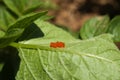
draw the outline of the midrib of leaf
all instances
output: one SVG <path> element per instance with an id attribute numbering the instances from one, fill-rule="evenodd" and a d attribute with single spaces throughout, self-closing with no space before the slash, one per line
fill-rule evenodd
<path id="1" fill-rule="evenodd" d="M 35 76 L 30 68 L 30 67 L 27 63 L 25 56 L 24 58 L 24 53 L 21 48 L 19 48 L 21 52 L 23 60 L 25 63 L 28 69 L 28 70 L 32 76 L 33 76 L 34 80 L 37 80 Z"/>
<path id="2" fill-rule="evenodd" d="M 46 46 L 36 45 L 27 44 L 17 43 L 14 42 L 10 44 L 12 46 L 17 48 L 21 48 L 32 49 L 38 49 L 39 47 L 40 50 L 53 51 L 60 52 L 64 52 L 70 54 L 75 54 L 79 56 L 85 56 L 98 59 L 101 60 L 111 63 L 115 63 L 113 61 L 106 58 L 95 55 L 88 53 L 86 53 L 82 52 L 82 53 L 74 51 L 63 49 L 55 48 L 51 48 Z"/>

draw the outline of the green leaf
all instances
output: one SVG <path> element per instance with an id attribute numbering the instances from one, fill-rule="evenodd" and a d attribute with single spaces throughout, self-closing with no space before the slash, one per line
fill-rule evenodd
<path id="1" fill-rule="evenodd" d="M 22 34 L 23 30 L 24 29 L 20 29 L 14 28 L 16 29 L 12 29 L 6 32 L 5 35 L 0 38 L 0 48 L 2 48 L 8 46 L 9 44 L 10 43 L 14 41 Z"/>
<path id="2" fill-rule="evenodd" d="M 33 23 L 33 21 L 37 19 L 46 14 L 47 14 L 47 11 L 42 11 L 44 12 L 32 13 L 25 16 L 23 16 L 16 21 L 15 23 L 11 24 L 8 30 L 14 28 L 19 28 L 23 29 L 27 27 L 31 24 Z"/>
<path id="3" fill-rule="evenodd" d="M 53 17 L 54 19 L 54 16 L 44 15 L 46 16 L 42 16 L 41 19 L 45 21 L 48 20 L 52 19 Z"/>
<path id="4" fill-rule="evenodd" d="M 1 31 L 0 32 L 0 38 L 4 36 L 5 34 L 5 32 Z"/>
<path id="5" fill-rule="evenodd" d="M 98 35 L 102 34 L 106 32 L 108 28 L 109 18 L 108 16 L 104 16 L 102 17 L 96 17 L 92 18 L 85 22 L 85 23 L 81 29 L 80 31 L 80 35 L 82 39 L 86 39 L 91 38 Z"/>
<path id="6" fill-rule="evenodd" d="M 38 38 L 25 41 L 18 43 L 12 43 L 11 46 L 18 47 L 19 53 L 21 60 L 20 68 L 17 74 L 16 79 L 17 80 L 29 80 L 27 79 L 34 80 L 80 80 L 119 80 L 120 78 L 120 59 L 120 52 L 113 43 L 111 35 L 107 34 L 102 35 L 97 37 L 82 41 L 74 38 L 68 33 L 62 29 L 60 28 L 58 28 L 51 24 L 47 22 L 39 20 L 35 21 L 35 22 L 38 26 L 43 31 L 44 35 L 44 37 L 42 38 Z M 50 44 L 51 42 L 55 42 L 57 41 L 61 41 L 65 43 L 65 48 L 50 48 Z"/>
<path id="7" fill-rule="evenodd" d="M 44 0 L 46 1 L 42 0 L 41 1 L 41 3 L 40 8 L 45 9 L 54 9 L 55 10 L 59 8 L 57 5 L 52 2 L 52 0 Z"/>
<path id="8" fill-rule="evenodd" d="M 4 30 L 5 31 L 6 31 L 8 26 L 15 21 L 14 17 L 8 12 L 4 6 L 0 6 L 0 29 Z"/>
<path id="9" fill-rule="evenodd" d="M 108 32 L 109 33 L 113 34 L 114 36 L 114 38 L 113 38 L 115 42 L 120 42 L 120 16 L 115 16 L 117 17 L 114 17 L 111 21 L 109 25 Z"/>
<path id="10" fill-rule="evenodd" d="M 4 65 L 3 63 L 0 63 L 0 73 Z"/>
<path id="11" fill-rule="evenodd" d="M 25 44 L 16 45 L 19 46 L 19 54 L 21 59 L 21 63 L 20 68 L 16 77 L 16 80 L 44 80 L 42 79 L 47 80 L 119 80 L 120 78 L 120 63 L 119 65 L 120 59 L 120 52 L 112 42 L 110 35 L 103 35 L 83 41 L 79 41 L 75 40 L 76 41 L 72 42 L 67 39 L 65 39 L 69 41 L 65 43 L 66 44 L 66 48 L 62 49 L 57 49 L 51 48 L 50 49 L 49 44 L 47 44 L 48 46 L 43 47 L 40 45 L 46 45 L 46 43 L 45 42 L 41 42 L 43 41 L 39 38 L 35 40 L 38 41 L 38 44 L 34 44 L 34 40 L 30 42 L 29 41 L 23 42 Z M 47 38 L 43 40 L 49 41 L 49 38 Z"/>
<path id="12" fill-rule="evenodd" d="M 39 13 L 30 14 L 25 16 L 24 16 L 16 21 L 15 23 L 11 24 L 5 34 L 6 35 L 1 37 L 3 38 L 0 38 L 0 47 L 4 47 L 8 45 L 10 45 L 8 44 L 14 41 L 19 37 L 20 37 L 26 27 L 27 29 L 28 25 L 29 27 L 31 23 L 32 24 L 34 20 L 35 20 L 43 15 L 47 14 L 45 13 L 47 12 L 41 12 Z"/>
<path id="13" fill-rule="evenodd" d="M 41 3 L 40 0 L 4 0 L 4 2 L 8 7 L 9 8 L 19 16 L 20 16 L 26 13 L 31 12 L 40 6 Z"/>

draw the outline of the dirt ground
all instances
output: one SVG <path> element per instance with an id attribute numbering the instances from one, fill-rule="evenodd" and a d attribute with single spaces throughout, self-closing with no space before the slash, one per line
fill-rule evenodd
<path id="1" fill-rule="evenodd" d="M 59 8 L 59 9 L 54 11 L 50 11 L 49 14 L 51 14 L 55 16 L 54 20 L 53 18 L 52 21 L 53 23 L 65 26 L 69 28 L 70 30 L 75 31 L 79 31 L 80 27 L 84 24 L 85 21 L 94 16 L 101 16 L 107 14 L 111 17 L 109 18 L 113 18 L 115 15 L 119 15 L 120 13 L 120 0 L 51 0 L 60 7 Z"/>

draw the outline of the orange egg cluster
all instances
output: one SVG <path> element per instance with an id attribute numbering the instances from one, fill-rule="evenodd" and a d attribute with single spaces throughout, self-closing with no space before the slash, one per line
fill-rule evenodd
<path id="1" fill-rule="evenodd" d="M 50 47 L 57 48 L 64 48 L 65 46 L 64 42 L 60 42 L 56 41 L 58 42 L 52 42 L 50 43 Z"/>

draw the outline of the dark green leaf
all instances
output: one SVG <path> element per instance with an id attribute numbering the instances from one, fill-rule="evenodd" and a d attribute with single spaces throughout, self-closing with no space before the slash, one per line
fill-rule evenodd
<path id="1" fill-rule="evenodd" d="M 95 17 L 88 20 L 82 27 L 80 31 L 80 35 L 82 39 L 87 39 L 98 35 L 102 34 L 106 32 L 108 28 L 109 18 L 108 16 L 105 16 L 101 17 Z"/>
<path id="2" fill-rule="evenodd" d="M 53 16 L 45 15 L 41 17 L 41 20 L 49 20 L 55 17 Z"/>
<path id="3" fill-rule="evenodd" d="M 37 38 L 45 36 L 44 35 L 40 28 L 37 27 L 37 25 L 33 23 L 34 24 L 32 24 L 24 30 L 23 34 L 21 35 L 17 41 L 30 40 L 28 39 Z"/>
<path id="4" fill-rule="evenodd" d="M 19 28 L 23 29 L 27 27 L 31 24 L 33 23 L 33 21 L 39 18 L 47 13 L 47 11 L 44 11 L 42 12 L 29 14 L 25 16 L 23 16 L 16 21 L 16 22 L 11 25 L 10 26 L 8 30 L 12 28 Z"/>
<path id="5" fill-rule="evenodd" d="M 24 13 L 32 12 L 33 10 L 39 7 L 41 3 L 40 0 L 4 0 L 4 3 L 14 12 L 19 16 L 23 14 Z"/>
<path id="6" fill-rule="evenodd" d="M 112 19 L 109 25 L 108 33 L 110 33 L 114 35 L 114 38 L 113 38 L 115 42 L 120 42 L 120 16 L 116 16 L 116 17 Z"/>
<path id="7" fill-rule="evenodd" d="M 1 66 L 0 67 L 3 69 L 0 71 L 0 80 L 15 80 L 15 76 L 17 71 L 19 67 L 20 59 L 18 55 L 18 52 L 16 48 L 9 46 L 8 47 L 2 48 L 0 48 L 0 65 L 3 63 L 5 64 Z"/>
<path id="8" fill-rule="evenodd" d="M 9 25 L 15 21 L 14 17 L 7 11 L 5 7 L 1 6 L 0 7 L 0 31 L 1 29 L 5 31 L 6 31 Z"/>
<path id="9" fill-rule="evenodd" d="M 4 65 L 3 63 L 0 63 L 0 73 Z"/>
<path id="10" fill-rule="evenodd" d="M 4 34 L 6 35 L 1 38 L 0 39 L 0 47 L 4 47 L 8 45 L 10 43 L 14 41 L 19 37 L 20 37 L 24 30 L 26 28 L 31 24 L 32 24 L 34 20 L 35 20 L 43 15 L 47 14 L 45 13 L 47 12 L 42 12 L 40 13 L 36 13 L 28 15 L 25 16 L 17 20 L 16 22 L 9 26 L 9 27 L 6 33 Z"/>
<path id="11" fill-rule="evenodd" d="M 8 45 L 10 45 L 8 44 L 14 41 L 22 34 L 23 30 L 24 29 L 19 29 L 15 28 L 13 29 L 12 29 L 6 32 L 6 34 L 1 38 L 0 39 L 0 48 L 4 47 Z"/>

